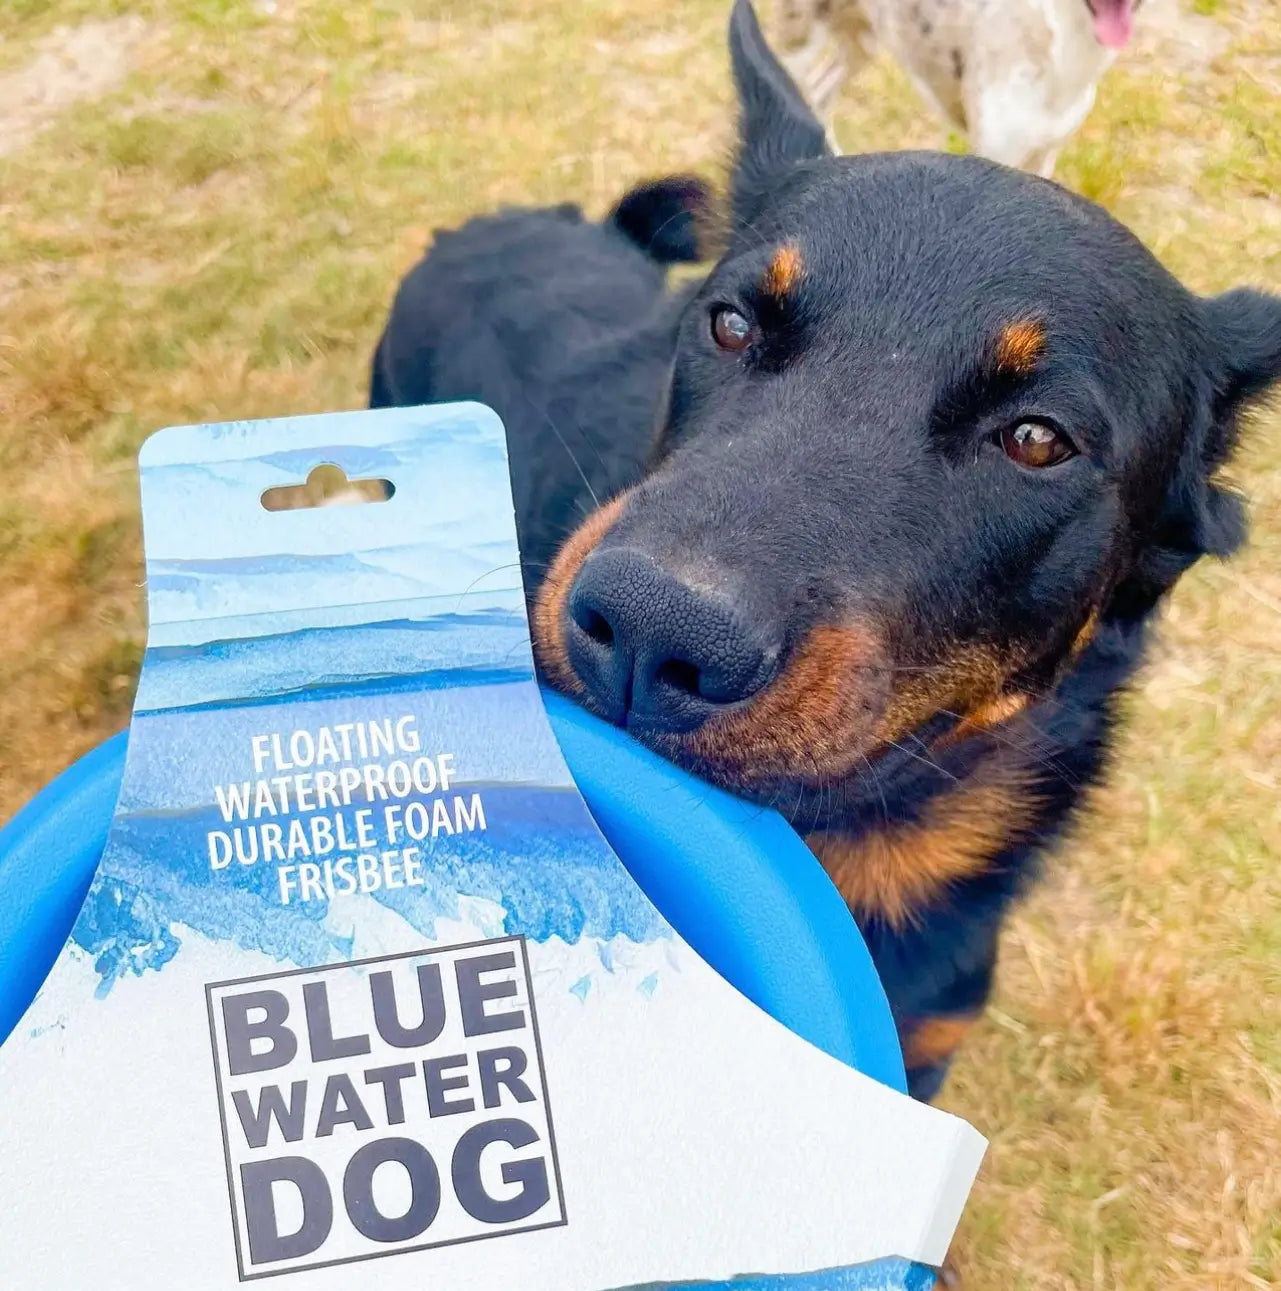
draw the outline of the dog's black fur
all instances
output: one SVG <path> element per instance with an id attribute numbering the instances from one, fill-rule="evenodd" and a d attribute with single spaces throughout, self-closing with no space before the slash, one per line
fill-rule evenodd
<path id="1" fill-rule="evenodd" d="M 523 560 L 531 593 L 559 545 L 596 499 L 609 497 L 639 476 L 649 451 L 655 404 L 673 348 L 680 304 L 665 292 L 665 266 L 697 259 L 697 219 L 710 200 L 707 186 L 694 178 L 679 178 L 634 189 L 601 225 L 587 222 L 576 206 L 510 211 L 473 220 L 462 231 L 438 231 L 430 254 L 413 269 L 402 284 L 372 365 L 371 406 L 408 406 L 457 398 L 481 398 L 499 413 L 506 424 Z"/>
<path id="2" fill-rule="evenodd" d="M 904 1037 L 914 1094 L 935 1093 L 963 1024 L 987 999 L 1003 914 L 1104 764 L 1115 697 L 1139 662 L 1151 613 L 1179 576 L 1203 554 L 1228 556 L 1243 540 L 1242 505 L 1213 478 L 1234 447 L 1240 411 L 1281 376 L 1281 302 L 1247 290 L 1203 300 L 1186 291 L 1107 213 L 1049 183 L 977 160 L 924 154 L 830 158 L 821 129 L 764 43 L 749 4 L 738 0 L 730 40 L 742 114 L 727 250 L 705 280 L 669 293 L 661 264 L 693 257 L 691 211 L 705 196 L 692 180 L 646 186 L 598 226 L 572 208 L 500 213 L 444 235 L 402 285 L 374 362 L 373 404 L 480 398 L 507 424 L 540 663 L 550 680 L 669 756 L 724 785 L 776 805 L 807 835 L 850 903 L 871 947 Z M 1042 466 L 1037 443 L 1067 456 Z"/>

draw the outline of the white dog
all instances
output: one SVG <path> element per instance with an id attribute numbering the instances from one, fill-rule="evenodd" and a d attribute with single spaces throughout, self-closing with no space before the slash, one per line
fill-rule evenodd
<path id="1" fill-rule="evenodd" d="M 789 69 L 820 115 L 830 123 L 833 104 L 846 79 L 862 67 L 880 45 L 895 58 L 942 117 L 967 136 L 974 152 L 999 162 L 1051 175 L 1060 147 L 1081 126 L 1093 106 L 1097 82 L 1132 36 L 1134 12 L 1142 0 L 780 0 L 780 36 Z"/>

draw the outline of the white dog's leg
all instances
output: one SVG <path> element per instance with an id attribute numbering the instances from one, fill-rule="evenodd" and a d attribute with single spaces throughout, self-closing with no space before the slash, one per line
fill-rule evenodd
<path id="1" fill-rule="evenodd" d="M 833 109 L 849 73 L 844 52 L 825 23 L 815 17 L 810 24 L 808 38 L 800 48 L 784 53 L 783 62 L 817 116 L 827 127 L 830 140 Z"/>
<path id="2" fill-rule="evenodd" d="M 815 113 L 826 127 L 830 148 L 838 154 L 841 150 L 834 132 L 833 119 L 836 103 L 846 82 L 861 71 L 874 55 L 875 38 L 862 0 L 835 0 L 824 8 L 815 0 L 783 0 L 780 13 L 779 36 L 784 64 Z"/>
<path id="3" fill-rule="evenodd" d="M 1059 145 L 1054 145 L 1032 153 L 1029 157 L 1026 165 L 1027 169 L 1047 179 L 1052 179 L 1061 149 Z"/>

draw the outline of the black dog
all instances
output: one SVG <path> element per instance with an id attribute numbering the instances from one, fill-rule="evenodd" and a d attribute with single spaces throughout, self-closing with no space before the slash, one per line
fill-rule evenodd
<path id="1" fill-rule="evenodd" d="M 915 1095 L 933 1095 L 962 1032 L 989 995 L 1000 920 L 1104 762 L 1115 697 L 1140 660 L 1147 621 L 1178 576 L 1205 553 L 1226 557 L 1243 541 L 1242 505 L 1212 478 L 1233 447 L 1240 410 L 1281 376 L 1281 301 L 1245 290 L 1206 300 L 1190 294 L 1104 211 L 1046 182 L 974 159 L 918 154 L 831 158 L 821 129 L 764 43 L 749 3 L 738 0 L 730 30 L 742 119 L 727 250 L 704 282 L 668 294 L 659 262 L 692 258 L 693 214 L 704 193 L 688 180 L 638 190 L 601 226 L 573 210 L 508 212 L 443 236 L 402 286 L 374 364 L 374 404 L 477 398 L 495 406 L 508 427 L 540 662 L 549 681 L 675 760 L 727 787 L 778 806 L 807 837 L 852 908 L 874 954 L 901 1029 Z M 592 502 L 598 506 L 544 566 Z"/>

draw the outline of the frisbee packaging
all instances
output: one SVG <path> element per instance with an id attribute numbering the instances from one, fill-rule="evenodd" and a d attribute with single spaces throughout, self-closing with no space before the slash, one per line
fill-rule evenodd
<path id="1" fill-rule="evenodd" d="M 656 911 L 598 831 L 566 768 L 534 680 L 501 423 L 478 404 L 168 429 L 149 439 L 141 457 L 150 629 L 120 798 L 103 859 L 72 933 L 43 987 L 0 1051 L 0 1285 L 10 1291 L 222 1290 L 270 1276 L 297 1290 L 605 1291 L 642 1287 L 927 1288 L 945 1253 L 983 1151 L 982 1139 L 964 1122 L 913 1102 L 794 1035 L 719 977 Z M 390 499 L 356 506 L 267 511 L 263 492 L 299 483 L 318 462 L 338 463 L 350 477 L 391 481 Z"/>

